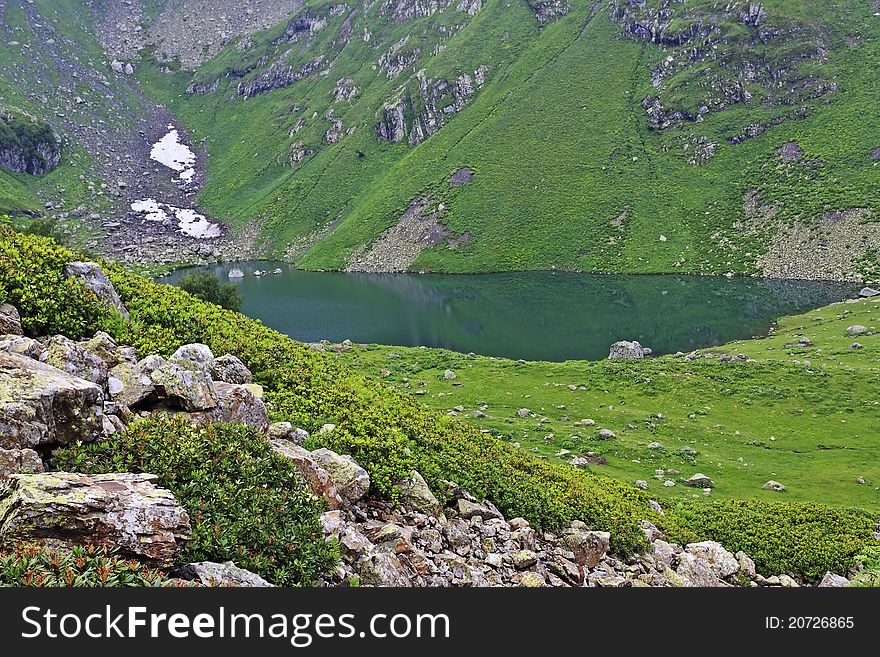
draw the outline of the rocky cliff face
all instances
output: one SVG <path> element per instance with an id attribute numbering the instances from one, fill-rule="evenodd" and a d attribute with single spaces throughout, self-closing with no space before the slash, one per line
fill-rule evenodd
<path id="1" fill-rule="evenodd" d="M 37 176 L 42 175 L 54 169 L 60 164 L 62 140 L 49 124 L 33 118 L 14 114 L 0 108 L 0 167 L 9 171 Z"/>

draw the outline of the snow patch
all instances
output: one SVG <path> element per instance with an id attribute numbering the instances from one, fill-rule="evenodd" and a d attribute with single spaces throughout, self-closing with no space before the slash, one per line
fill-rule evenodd
<path id="1" fill-rule="evenodd" d="M 146 220 L 151 221 L 164 222 L 172 213 L 177 222 L 179 232 L 197 239 L 210 239 L 222 237 L 222 229 L 219 224 L 211 222 L 203 215 L 192 209 L 180 208 L 159 203 L 153 199 L 144 199 L 131 204 L 132 211 L 143 215 Z"/>
<path id="2" fill-rule="evenodd" d="M 195 153 L 186 144 L 181 143 L 179 131 L 169 124 L 169 132 L 153 145 L 150 154 L 151 159 L 171 169 L 180 173 L 180 179 L 187 181 L 191 180 L 196 172 L 194 168 L 196 159 Z"/>

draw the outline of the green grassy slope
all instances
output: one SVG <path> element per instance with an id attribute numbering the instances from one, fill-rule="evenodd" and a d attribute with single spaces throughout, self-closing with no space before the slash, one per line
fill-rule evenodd
<path id="1" fill-rule="evenodd" d="M 714 39 L 723 54 L 713 61 L 699 62 L 652 87 L 651 72 L 663 59 L 688 48 L 663 46 L 627 36 L 604 3 L 575 2 L 568 17 L 540 26 L 526 3 L 489 3 L 472 19 L 452 6 L 440 14 L 396 25 L 373 9 L 353 23 L 371 28 L 372 42 L 352 38 L 345 47 L 327 44 L 343 17 L 334 18 L 308 45 L 295 50 L 289 61 L 299 64 L 327 51 L 334 57 L 330 72 L 245 101 L 233 94 L 238 78 L 221 78 L 217 92 L 205 95 L 182 93 L 192 74 L 154 75 L 144 82 L 207 139 L 212 157 L 211 180 L 201 199 L 213 211 L 239 221 L 264 215 L 270 254 L 278 255 L 295 242 L 294 257 L 317 240 L 296 262 L 307 268 L 344 268 L 355 250 L 370 243 L 396 220 L 415 197 L 425 194 L 448 207 L 442 219 L 452 236 L 467 234 L 471 241 L 453 250 L 444 244 L 422 254 L 412 268 L 460 272 L 561 267 L 582 270 L 644 272 L 758 272 L 757 259 L 780 226 L 802 221 L 821 234 L 824 214 L 869 207 L 866 221 L 873 222 L 878 192 L 876 162 L 870 152 L 880 144 L 876 105 L 877 21 L 862 1 L 841 3 L 763 3 L 767 14 L 760 30 L 726 15 Z M 373 129 L 383 104 L 409 85 L 406 72 L 390 82 L 375 64 L 380 53 L 403 36 L 419 42 L 422 54 L 416 65 L 431 79 L 448 78 L 488 65 L 487 85 L 437 133 L 416 147 L 379 141 Z M 224 72 L 245 70 L 262 55 L 276 56 L 279 25 L 242 54 L 234 45 L 195 74 L 196 83 L 206 84 Z M 642 100 L 656 93 L 665 105 L 695 114 L 704 100 L 712 109 L 700 122 L 687 121 L 662 131 L 650 128 Z M 330 106 L 355 132 L 337 144 L 322 144 Z M 746 219 L 744 201 L 747 190 L 758 190 L 763 207 L 772 208 L 775 224 Z M 725 104 L 713 97 L 715 86 L 742 84 L 753 95 L 749 101 Z M 684 27 L 718 10 L 715 3 L 697 2 L 676 10 Z M 351 102 L 331 103 L 334 83 L 349 74 L 360 91 Z M 441 25 L 462 24 L 438 55 L 428 56 Z M 294 140 L 317 151 L 291 168 L 283 161 Z M 804 153 L 798 162 L 783 165 L 775 151 L 788 142 L 797 142 Z M 453 189 L 448 175 L 466 165 L 477 173 L 473 183 Z M 703 142 L 715 145 L 715 155 L 702 165 L 688 160 Z M 790 88 L 777 88 L 763 80 L 760 66 L 776 72 Z M 727 142 L 755 124 L 766 132 L 736 145 Z M 837 91 L 812 98 L 816 85 L 830 85 Z M 306 128 L 290 137 L 286 132 L 303 116 Z M 785 35 L 762 45 L 757 35 L 776 32 Z M 752 83 L 741 73 L 747 65 L 759 69 Z M 326 9 L 322 3 L 307 3 L 314 15 Z M 821 57 L 809 57 L 818 42 L 825 48 Z"/>
<path id="2" fill-rule="evenodd" d="M 665 499 L 703 498 L 703 491 L 683 486 L 682 480 L 700 471 L 717 483 L 710 499 L 800 500 L 880 510 L 880 405 L 875 391 L 880 380 L 880 302 L 865 300 L 854 303 L 837 304 L 802 315 L 783 319 L 769 338 L 737 342 L 698 353 L 696 361 L 673 356 L 635 363 L 615 362 L 517 363 L 511 360 L 467 356 L 442 350 L 378 347 L 342 352 L 338 357 L 343 364 L 377 376 L 388 370 L 386 382 L 437 409 L 444 410 L 553 462 L 593 453 L 607 459 L 607 464 L 590 467 L 633 484 L 637 479 L 648 481 L 650 494 Z M 854 324 L 871 328 L 871 335 L 850 337 L 845 330 Z M 771 478 L 788 487 L 784 493 L 761 490 Z M 721 355 L 747 355 L 752 361 L 719 362 Z M 615 440 L 601 440 L 597 429 L 608 428 L 618 436 Z M 534 413 L 525 419 L 516 416 L 522 407 Z M 443 380 L 445 369 L 452 369 L 458 378 Z M 680 471 L 654 478 L 656 469 Z M 577 426 L 582 419 L 594 419 L 596 426 Z M 666 479 L 677 482 L 676 487 L 663 487 Z M 571 455 L 556 457 L 560 450 L 570 450 Z M 855 340 L 864 346 L 860 349 L 850 349 Z M 696 450 L 696 454 L 682 453 L 682 447 Z M 804 335 L 810 346 L 799 346 Z M 647 447 L 657 441 L 662 448 Z"/>

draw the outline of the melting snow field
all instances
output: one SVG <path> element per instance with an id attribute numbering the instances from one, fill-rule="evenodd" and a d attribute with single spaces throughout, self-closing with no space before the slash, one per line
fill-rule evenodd
<path id="1" fill-rule="evenodd" d="M 194 167 L 196 159 L 194 152 L 185 144 L 181 143 L 178 130 L 169 124 L 169 132 L 151 147 L 150 158 L 171 169 L 180 173 L 180 180 L 190 181 L 195 173 Z"/>
<path id="2" fill-rule="evenodd" d="M 209 221 L 202 215 L 191 209 L 179 208 L 165 205 L 160 207 L 159 203 L 153 199 L 145 199 L 131 204 L 131 210 L 143 215 L 145 219 L 149 221 L 164 222 L 168 217 L 170 211 L 178 223 L 178 228 L 181 233 L 199 239 L 210 239 L 220 237 L 222 233 L 220 225 Z"/>

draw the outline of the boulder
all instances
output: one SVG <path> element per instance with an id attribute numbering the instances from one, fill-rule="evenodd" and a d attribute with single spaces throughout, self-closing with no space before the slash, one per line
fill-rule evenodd
<path id="1" fill-rule="evenodd" d="M 5 335 L 0 338 L 0 351 L 22 355 L 35 360 L 42 360 L 46 351 L 46 347 L 38 341 L 30 338 L 16 335 Z"/>
<path id="2" fill-rule="evenodd" d="M 31 449 L 4 449 L 0 448 L 0 481 L 7 479 L 10 475 L 23 473 L 30 474 L 44 472 L 44 467 L 42 461 L 38 453 Z"/>
<path id="3" fill-rule="evenodd" d="M 17 354 L 0 352 L 0 449 L 24 449 L 38 446 L 55 447 L 79 440 L 86 442 L 96 440 L 101 436 L 104 394 L 99 386 L 46 364 Z"/>
<path id="4" fill-rule="evenodd" d="M 349 455 L 340 455 L 326 448 L 321 448 L 310 453 L 319 465 L 329 473 L 341 498 L 347 503 L 351 504 L 362 498 L 368 491 L 370 484 L 369 476 L 366 470 L 359 465 Z"/>
<path id="5" fill-rule="evenodd" d="M 186 369 L 177 363 L 168 361 L 164 363 L 150 374 L 151 381 L 155 388 L 158 397 L 188 412 L 195 412 L 209 410 L 215 408 L 218 402 L 216 388 L 210 376 L 204 369 Z"/>
<path id="6" fill-rule="evenodd" d="M 531 413 L 530 409 L 526 408 L 522 408 L 517 411 L 517 417 L 523 419 L 528 417 Z"/>
<path id="7" fill-rule="evenodd" d="M 121 557 L 137 559 L 158 567 L 166 568 L 173 565 L 178 554 L 191 536 L 189 517 L 170 492 L 154 486 L 155 476 L 148 474 L 119 474 L 87 475 L 70 473 L 14 474 L 0 489 L 0 543 L 7 546 L 23 542 L 35 542 L 55 547 L 82 545 L 117 548 Z"/>
<path id="8" fill-rule="evenodd" d="M 643 359 L 650 353 L 645 350 L 639 342 L 635 341 L 618 341 L 611 346 L 608 359 Z"/>
<path id="9" fill-rule="evenodd" d="M 715 541 L 705 541 L 686 545 L 682 558 L 689 555 L 700 561 L 704 561 L 713 576 L 719 579 L 724 579 L 737 573 L 740 569 L 740 564 L 736 557 Z M 680 570 L 678 574 L 684 576 Z"/>
<path id="10" fill-rule="evenodd" d="M 869 329 L 862 325 L 851 325 L 846 330 L 848 335 L 851 336 L 864 335 L 869 333 Z"/>
<path id="11" fill-rule="evenodd" d="M 686 480 L 683 483 L 687 486 L 702 488 L 714 488 L 715 484 L 709 477 L 701 473 L 696 473 Z"/>
<path id="12" fill-rule="evenodd" d="M 253 381 L 253 377 L 250 371 L 238 358 L 229 353 L 214 360 L 210 368 L 211 375 L 214 380 L 234 384 L 251 384 Z"/>
<path id="13" fill-rule="evenodd" d="M 238 567 L 231 561 L 220 563 L 203 561 L 185 565 L 174 570 L 172 575 L 188 581 L 194 581 L 204 586 L 213 587 L 272 587 L 272 584 L 256 574 Z"/>
<path id="14" fill-rule="evenodd" d="M 610 532 L 589 531 L 583 523 L 576 522 L 564 531 L 562 538 L 564 546 L 574 554 L 575 560 L 579 565 L 590 569 L 595 568 L 608 552 L 610 548 Z"/>
<path id="15" fill-rule="evenodd" d="M 4 303 L 0 305 L 0 335 L 14 335 L 21 336 L 23 333 L 20 315 L 17 309 L 8 303 Z"/>
<path id="16" fill-rule="evenodd" d="M 880 290 L 875 289 L 870 287 L 864 287 L 859 293 L 859 297 L 866 298 L 880 296 Z"/>
<path id="17" fill-rule="evenodd" d="M 194 421 L 203 422 L 223 422 L 250 426 L 263 433 L 267 431 L 269 424 L 269 416 L 264 402 L 251 391 L 248 386 L 216 382 L 214 386 L 216 401 L 216 407 L 206 411 L 189 413 L 189 417 Z"/>
<path id="18" fill-rule="evenodd" d="M 494 505 L 487 501 L 480 504 L 470 500 L 464 498 L 456 500 L 455 508 L 461 518 L 468 520 L 477 516 L 481 517 L 484 521 L 492 519 L 501 519 L 503 516 Z"/>
<path id="19" fill-rule="evenodd" d="M 210 373 L 215 360 L 214 355 L 206 344 L 194 343 L 181 346 L 174 352 L 168 360 L 181 366 L 186 369 L 191 369 L 194 367 Z"/>
<path id="20" fill-rule="evenodd" d="M 444 371 L 443 378 L 446 380 L 453 380 L 457 378 L 457 376 L 454 371 L 448 369 Z"/>
<path id="21" fill-rule="evenodd" d="M 112 337 L 103 331 L 99 331 L 94 337 L 87 341 L 81 341 L 77 343 L 81 348 L 97 357 L 103 361 L 108 369 L 112 368 L 119 364 L 128 358 L 128 353 L 123 351 L 117 344 Z"/>
<path id="22" fill-rule="evenodd" d="M 109 279 L 98 264 L 91 262 L 71 262 L 65 268 L 65 275 L 79 280 L 96 295 L 105 306 L 117 310 L 125 320 L 129 320 L 129 314 Z"/>
<path id="23" fill-rule="evenodd" d="M 137 363 L 124 362 L 119 364 L 110 370 L 108 378 L 108 391 L 112 400 L 131 408 L 135 408 L 156 397 L 156 389 L 150 376 L 155 369 L 152 365 L 159 365 L 155 359 L 146 359 Z"/>
<path id="24" fill-rule="evenodd" d="M 398 558 L 393 554 L 385 552 L 378 552 L 367 557 L 360 569 L 360 581 L 366 585 L 381 587 L 411 587 L 412 583 L 406 569 Z"/>
<path id="25" fill-rule="evenodd" d="M 433 516 L 439 516 L 442 511 L 442 506 L 425 481 L 421 474 L 417 470 L 412 470 L 407 478 L 397 483 L 397 487 L 401 493 L 401 500 L 402 504 L 421 513 Z"/>
<path id="26" fill-rule="evenodd" d="M 830 572 L 827 572 L 819 584 L 818 587 L 845 587 L 849 585 L 849 580 L 845 577 L 840 576 Z"/>
<path id="27" fill-rule="evenodd" d="M 107 364 L 97 355 L 85 349 L 79 344 L 61 335 L 56 335 L 46 342 L 45 362 L 52 366 L 103 387 L 107 383 L 108 369 Z"/>
<path id="28" fill-rule="evenodd" d="M 784 485 L 774 480 L 768 480 L 762 487 L 763 490 L 774 491 L 779 492 L 783 492 L 787 489 Z"/>
<path id="29" fill-rule="evenodd" d="M 308 432 L 300 428 L 294 428 L 292 424 L 288 422 L 277 422 L 268 425 L 268 436 L 270 440 L 278 439 L 289 441 L 297 445 L 302 445 L 309 436 Z"/>
<path id="30" fill-rule="evenodd" d="M 289 441 L 277 439 L 271 441 L 273 451 L 282 456 L 291 460 L 299 471 L 305 484 L 313 494 L 326 500 L 331 509 L 337 509 L 343 506 L 345 502 L 337 490 L 336 485 L 329 472 L 320 465 L 313 457 L 311 452 Z"/>

